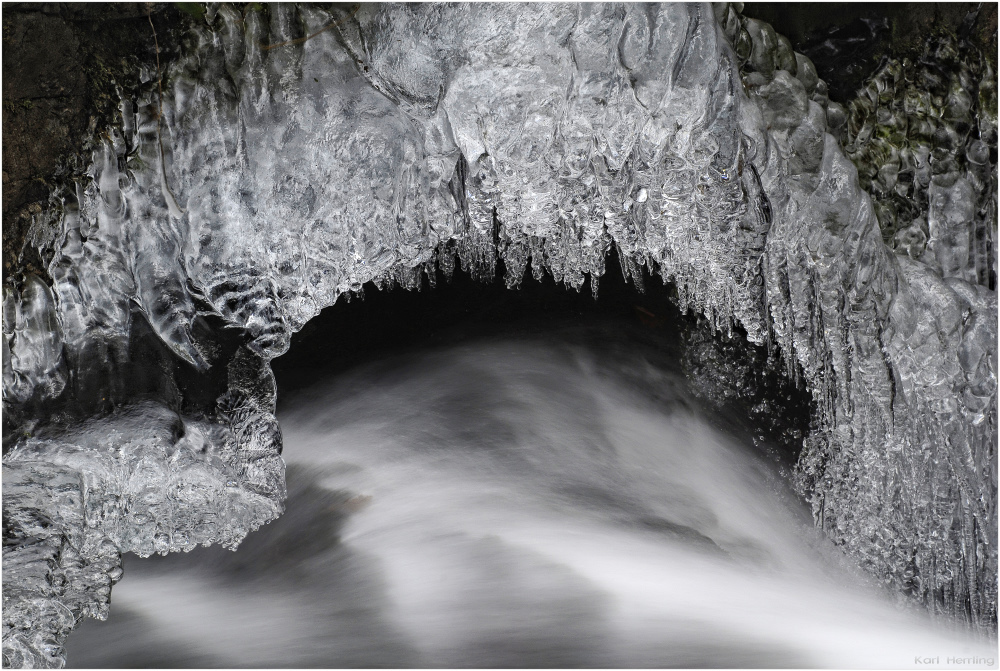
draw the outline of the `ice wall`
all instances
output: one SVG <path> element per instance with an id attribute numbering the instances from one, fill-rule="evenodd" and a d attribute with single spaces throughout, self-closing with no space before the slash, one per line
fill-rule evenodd
<path id="1" fill-rule="evenodd" d="M 163 73 L 162 101 L 154 72 L 143 72 L 146 95 L 122 102 L 122 120 L 95 154 L 89 180 L 58 193 L 31 233 L 51 276 L 4 287 L 4 402 L 23 432 L 4 458 L 4 516 L 23 521 L 4 548 L 4 655 L 13 665 L 57 665 L 72 618 L 103 614 L 119 551 L 171 551 L 211 542 L 232 543 L 279 513 L 284 490 L 269 360 L 287 350 L 291 334 L 325 307 L 369 281 L 415 286 L 432 263 L 451 269 L 457 258 L 477 276 L 491 276 L 499 256 L 513 288 L 530 268 L 579 289 L 588 275 L 595 288 L 612 247 L 638 281 L 642 265 L 676 284 L 682 305 L 706 316 L 721 330 L 740 324 L 751 341 L 777 349 L 811 391 L 819 407 L 798 468 L 798 483 L 826 533 L 885 583 L 940 612 L 990 630 L 996 622 L 996 295 L 979 271 L 942 273 L 941 265 L 897 256 L 884 242 L 873 207 L 840 143 L 846 111 L 828 100 L 813 66 L 770 28 L 725 5 L 498 4 L 366 5 L 341 8 L 210 5 L 205 24 L 191 31 L 184 54 Z M 164 365 L 162 392 L 124 399 L 121 375 L 133 359 L 137 324 L 152 331 L 177 367 L 224 384 L 219 402 L 191 403 Z M 967 230 L 965 205 L 957 198 L 939 201 L 938 249 Z M 90 414 L 95 398 L 138 402 Z M 223 334 L 237 334 L 236 353 L 223 355 Z M 74 551 L 84 577 L 63 568 Z"/>

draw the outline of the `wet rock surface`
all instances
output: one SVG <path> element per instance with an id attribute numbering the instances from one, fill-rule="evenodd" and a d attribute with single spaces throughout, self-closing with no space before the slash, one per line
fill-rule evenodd
<path id="1" fill-rule="evenodd" d="M 964 39 L 981 52 L 996 72 L 997 28 L 997 7 L 990 3 L 810 3 L 767 3 L 749 2 L 742 7 L 745 15 L 768 23 L 779 33 L 788 38 L 794 49 L 811 59 L 836 102 L 846 105 L 886 59 L 917 60 L 927 52 L 927 37 Z"/>
<path id="2" fill-rule="evenodd" d="M 164 60 L 178 47 L 171 35 L 185 20 L 185 15 L 168 3 L 5 3 L 3 14 L 3 253 L 3 277 L 28 271 L 45 276 L 45 263 L 38 257 L 36 248 L 24 242 L 31 224 L 48 206 L 49 195 L 57 184 L 82 175 L 86 151 L 118 114 L 119 87 L 134 87 L 139 64 L 155 64 L 155 42 L 150 17 L 158 32 Z"/>

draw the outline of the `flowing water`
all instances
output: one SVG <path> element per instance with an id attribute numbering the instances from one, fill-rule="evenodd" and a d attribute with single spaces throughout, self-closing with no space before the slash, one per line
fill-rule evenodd
<path id="1" fill-rule="evenodd" d="M 838 550 L 815 530 L 803 505 L 789 491 L 778 464 L 691 401 L 682 376 L 645 345 L 608 333 L 604 342 L 552 335 L 481 339 L 399 355 L 326 378 L 289 396 L 280 412 L 290 495 L 285 516 L 249 536 L 237 554 L 216 547 L 143 560 L 129 556 L 108 622 L 85 621 L 67 642 L 69 666 L 374 667 L 910 667 L 924 665 L 916 658 L 977 658 L 965 668 L 992 666 L 997 655 L 890 603 L 889 597 L 842 561 Z"/>

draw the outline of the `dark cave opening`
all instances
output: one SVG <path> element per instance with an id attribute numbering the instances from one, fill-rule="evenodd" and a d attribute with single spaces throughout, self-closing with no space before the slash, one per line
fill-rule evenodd
<path id="1" fill-rule="evenodd" d="M 311 386 L 352 369 L 421 351 L 440 349 L 485 338 L 558 338 L 563 342 L 594 346 L 625 358 L 636 345 L 657 357 L 648 363 L 662 370 L 686 375 L 693 384 L 689 407 L 701 413 L 720 430 L 744 438 L 748 436 L 772 459 L 787 469 L 794 466 L 813 417 L 812 398 L 800 384 L 788 379 L 778 355 L 748 342 L 738 324 L 730 335 L 713 331 L 705 318 L 678 309 L 676 287 L 643 268 L 641 289 L 624 274 L 616 254 L 608 253 L 596 298 L 592 294 L 589 277 L 579 292 L 558 283 L 546 272 L 539 282 L 527 272 L 519 288 L 508 289 L 502 279 L 506 273 L 501 259 L 492 281 L 480 282 L 458 264 L 449 279 L 438 269 L 433 288 L 423 275 L 420 290 L 410 290 L 396 286 L 382 291 L 370 282 L 353 299 L 345 296 L 313 318 L 293 338 L 288 352 L 271 363 L 276 378 L 278 412 L 308 393 Z"/>

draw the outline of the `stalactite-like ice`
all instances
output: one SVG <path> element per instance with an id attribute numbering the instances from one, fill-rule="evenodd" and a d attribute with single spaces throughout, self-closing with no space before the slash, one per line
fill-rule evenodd
<path id="1" fill-rule="evenodd" d="M 210 542 L 230 543 L 280 513 L 283 477 L 269 361 L 287 350 L 291 335 L 325 307 L 371 280 L 415 286 L 430 263 L 452 268 L 456 257 L 477 276 L 490 276 L 500 256 L 515 287 L 529 267 L 579 290 L 589 275 L 594 288 L 612 247 L 638 281 L 643 266 L 676 284 L 682 307 L 703 314 L 720 330 L 739 323 L 751 342 L 777 348 L 813 394 L 818 410 L 798 467 L 798 484 L 828 535 L 888 585 L 975 626 L 993 628 L 996 616 L 996 295 L 979 266 L 943 272 L 944 265 L 983 264 L 981 253 L 931 264 L 898 256 L 884 242 L 873 207 L 840 143 L 845 110 L 829 101 L 811 63 L 771 29 L 727 5 L 362 5 L 354 11 L 289 5 L 214 6 L 164 76 L 161 112 L 154 72 L 143 72 L 146 95 L 122 103 L 122 122 L 95 153 L 88 180 L 58 194 L 31 234 L 48 266 L 51 283 L 32 277 L 4 290 L 4 403 L 26 427 L 4 460 L 5 512 L 21 526 L 4 549 L 4 656 L 14 664 L 55 664 L 74 617 L 103 614 L 119 551 L 172 551 Z M 184 391 L 160 394 L 102 416 L 46 427 L 47 408 L 78 409 L 98 396 L 124 402 L 118 378 L 130 358 L 137 323 L 147 325 L 181 366 L 207 377 L 224 370 L 227 390 L 216 404 L 189 410 Z M 971 226 L 961 195 L 933 196 L 942 250 Z M 231 357 L 219 355 L 219 333 L 238 333 L 242 343 Z"/>

